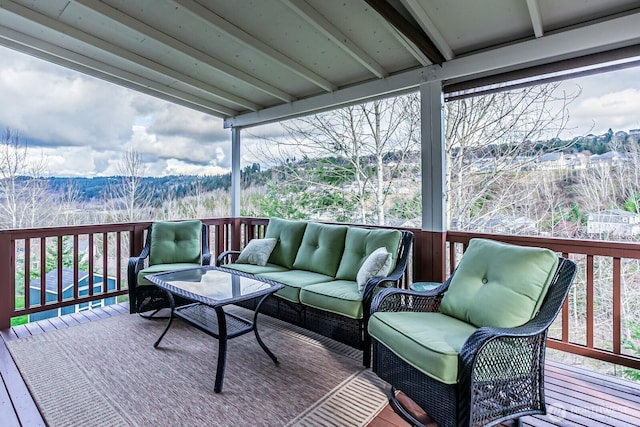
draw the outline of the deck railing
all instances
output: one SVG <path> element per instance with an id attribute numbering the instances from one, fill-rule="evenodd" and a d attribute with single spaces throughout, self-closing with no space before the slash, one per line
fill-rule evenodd
<path id="1" fill-rule="evenodd" d="M 451 231 L 444 234 L 410 229 L 415 235 L 412 257 L 403 286 L 407 286 L 411 281 L 442 280 L 454 270 L 471 238 L 484 237 L 520 245 L 546 247 L 575 261 L 579 268 L 570 296 L 550 333 L 549 347 L 563 351 L 640 370 L 640 356 L 627 348 L 640 328 L 634 321 L 637 304 L 633 289 L 640 290 L 640 244 L 598 241 L 483 234 Z M 12 318 L 114 297 L 122 298 L 127 293 L 126 274 L 127 259 L 141 251 L 149 222 L 12 230 L 0 230 L 0 328 L 7 328 Z M 247 241 L 264 235 L 268 220 L 264 218 L 215 218 L 201 220 L 210 226 L 209 243 L 214 257 L 225 250 L 242 248 Z M 73 282 L 65 288 L 63 284 L 63 271 L 73 271 Z M 81 271 L 93 272 L 83 280 Z M 112 286 L 107 286 L 107 278 L 111 279 Z"/>

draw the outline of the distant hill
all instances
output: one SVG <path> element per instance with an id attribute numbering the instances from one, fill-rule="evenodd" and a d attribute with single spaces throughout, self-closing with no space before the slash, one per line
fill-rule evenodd
<path id="1" fill-rule="evenodd" d="M 146 192 L 151 193 L 152 202 L 166 199 L 170 196 L 180 198 L 190 195 L 195 194 L 197 186 L 200 185 L 203 191 L 211 191 L 230 187 L 230 174 L 215 176 L 204 176 L 182 175 L 159 177 L 143 177 L 142 185 Z M 63 193 L 70 187 L 74 188 L 78 195 L 78 201 L 83 202 L 98 201 L 104 199 L 108 188 L 123 181 L 123 177 L 114 176 L 110 177 L 95 177 L 91 178 L 81 177 L 53 177 L 43 178 L 52 192 Z"/>

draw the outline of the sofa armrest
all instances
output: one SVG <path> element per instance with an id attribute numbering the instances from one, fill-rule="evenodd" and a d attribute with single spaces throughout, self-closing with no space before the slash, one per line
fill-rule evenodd
<path id="1" fill-rule="evenodd" d="M 385 277 L 373 277 L 368 280 L 363 291 L 363 302 L 365 310 L 365 316 L 368 313 L 371 301 L 378 291 L 382 288 L 396 287 L 403 276 L 407 266 L 413 240 L 413 234 L 409 231 L 403 231 L 401 241 L 398 250 L 396 264 L 394 270 Z"/>
<path id="2" fill-rule="evenodd" d="M 223 264 L 227 264 L 232 262 L 236 259 L 237 259 L 241 251 L 233 250 L 227 250 L 218 255 L 217 259 L 216 260 L 216 266 L 222 266 Z"/>

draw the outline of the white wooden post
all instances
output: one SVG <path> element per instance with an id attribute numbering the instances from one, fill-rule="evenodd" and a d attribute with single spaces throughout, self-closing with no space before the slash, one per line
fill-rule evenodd
<path id="1" fill-rule="evenodd" d="M 444 123 L 444 99 L 441 81 L 431 81 L 420 85 L 421 109 L 422 176 L 422 230 L 427 231 L 442 232 L 446 231 L 447 224 L 446 213 L 446 177 Z"/>

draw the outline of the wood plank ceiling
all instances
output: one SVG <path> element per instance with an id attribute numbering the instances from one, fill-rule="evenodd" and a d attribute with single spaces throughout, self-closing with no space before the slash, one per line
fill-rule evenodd
<path id="1" fill-rule="evenodd" d="M 244 127 L 331 108 L 379 96 L 415 89 L 422 81 L 439 80 L 445 84 L 622 48 L 632 53 L 640 44 L 640 1 L 615 0 L 213 0 L 0 0 L 0 44 L 224 119 L 226 126 Z"/>

